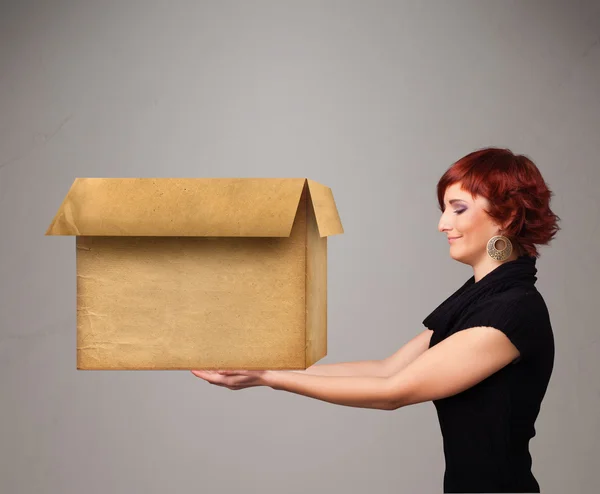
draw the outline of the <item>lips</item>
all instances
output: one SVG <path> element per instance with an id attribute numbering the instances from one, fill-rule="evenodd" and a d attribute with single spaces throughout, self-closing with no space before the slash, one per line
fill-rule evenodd
<path id="1" fill-rule="evenodd" d="M 460 237 L 448 237 L 448 242 L 451 243 L 456 240 L 462 238 Z"/>

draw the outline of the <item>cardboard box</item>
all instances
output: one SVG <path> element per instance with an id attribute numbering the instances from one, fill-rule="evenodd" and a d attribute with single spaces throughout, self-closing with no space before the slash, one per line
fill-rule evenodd
<path id="1" fill-rule="evenodd" d="M 77 311 L 77 369 L 305 369 L 327 355 L 327 236 L 344 233 L 331 189 L 312 180 L 300 178 L 76 178 L 45 235 L 76 235 Z"/>

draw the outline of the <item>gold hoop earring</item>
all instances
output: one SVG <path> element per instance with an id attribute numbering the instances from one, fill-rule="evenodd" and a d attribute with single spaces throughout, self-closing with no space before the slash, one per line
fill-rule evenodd
<path id="1" fill-rule="evenodd" d="M 506 237 L 502 235 L 496 235 L 489 240 L 487 246 L 487 252 L 490 257 L 495 260 L 499 261 L 503 261 L 510 257 L 512 253 L 513 247 L 511 241 Z M 496 243 L 500 240 L 505 241 L 505 247 L 500 250 L 496 248 Z"/>

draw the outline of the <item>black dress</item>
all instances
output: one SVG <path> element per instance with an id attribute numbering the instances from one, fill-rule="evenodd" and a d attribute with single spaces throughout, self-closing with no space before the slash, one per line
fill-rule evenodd
<path id="1" fill-rule="evenodd" d="M 433 331 L 430 348 L 459 330 L 477 326 L 491 326 L 505 333 L 520 352 L 520 357 L 496 373 L 469 389 L 450 397 L 434 401 L 442 433 L 446 468 L 443 481 L 444 492 L 497 492 L 540 492 L 540 487 L 532 472 L 532 460 L 529 450 L 529 442 L 536 434 L 534 426 L 552 373 L 554 358 L 554 337 L 547 308 L 542 296 L 535 287 L 536 258 L 521 255 L 518 259 L 500 265 L 476 283 L 473 276 L 424 320 L 423 324 Z"/>

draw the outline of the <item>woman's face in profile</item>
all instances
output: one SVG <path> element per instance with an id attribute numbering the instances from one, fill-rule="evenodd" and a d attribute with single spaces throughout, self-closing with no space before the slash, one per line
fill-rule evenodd
<path id="1" fill-rule="evenodd" d="M 444 208 L 437 229 L 451 239 L 449 244 L 450 254 L 453 259 L 468 264 L 472 265 L 486 255 L 487 244 L 491 237 L 498 234 L 500 228 L 489 216 L 486 211 L 489 205 L 486 198 L 479 196 L 474 199 L 469 192 L 462 189 L 459 182 L 446 188 L 444 199 Z"/>

